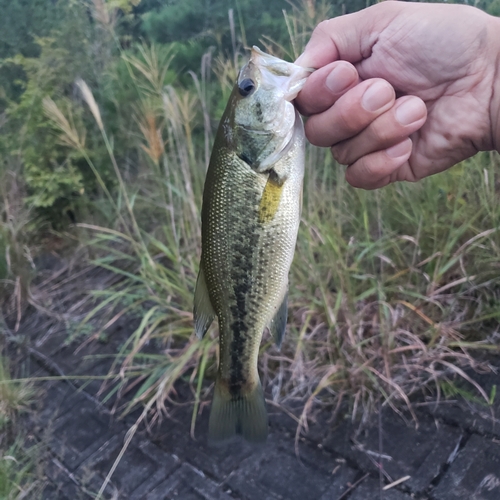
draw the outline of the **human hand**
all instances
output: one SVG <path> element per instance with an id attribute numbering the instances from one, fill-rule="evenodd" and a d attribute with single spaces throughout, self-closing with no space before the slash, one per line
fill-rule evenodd
<path id="1" fill-rule="evenodd" d="M 472 7 L 462 5 L 391 2 L 377 4 L 359 12 L 327 20 L 317 26 L 304 52 L 296 62 L 302 66 L 318 68 L 310 77 L 296 100 L 299 110 L 310 117 L 306 123 L 306 135 L 312 144 L 325 147 L 329 146 L 335 159 L 347 165 L 346 180 L 354 186 L 369 189 L 381 187 L 395 181 L 414 181 L 444 170 L 482 150 L 500 149 L 500 20 Z"/>

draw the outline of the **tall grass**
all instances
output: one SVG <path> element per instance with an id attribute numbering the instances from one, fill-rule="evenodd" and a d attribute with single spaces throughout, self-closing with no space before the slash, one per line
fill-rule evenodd
<path id="1" fill-rule="evenodd" d="M 11 168 L 9 164 L 0 175 L 0 195 L 2 202 L 0 206 L 0 311 L 13 318 L 14 332 L 18 331 L 24 307 L 23 305 L 31 275 L 33 260 L 28 239 L 26 235 L 30 222 L 30 209 L 23 206 L 22 199 L 23 194 L 22 183 L 19 179 L 19 175 L 15 167 Z"/>
<path id="2" fill-rule="evenodd" d="M 396 409 L 401 401 L 411 408 L 410 395 L 432 385 L 439 394 L 442 381 L 457 375 L 469 380 L 464 367 L 475 366 L 475 350 L 498 350 L 498 331 L 491 327 L 498 317 L 499 290 L 498 269 L 500 253 L 498 185 L 496 179 L 497 155 L 482 154 L 444 174 L 414 184 L 397 184 L 376 192 L 357 191 L 346 184 L 342 168 L 335 164 L 327 151 L 311 147 L 307 151 L 303 216 L 290 283 L 290 312 L 287 339 L 280 353 L 267 340 L 262 349 L 261 364 L 265 385 L 275 405 L 295 400 L 304 404 L 300 423 L 306 426 L 308 413 L 314 406 L 350 401 L 352 418 L 367 417 L 379 399 Z M 201 80 L 193 74 L 193 90 L 163 84 L 172 56 L 143 45 L 137 55 L 122 55 L 137 90 L 135 145 L 141 152 L 140 166 L 134 184 L 125 183 L 96 101 L 84 81 L 79 84 L 84 99 L 96 121 L 118 181 L 119 192 L 116 198 L 104 189 L 117 216 L 114 228 L 80 223 L 79 227 L 93 236 L 89 244 L 98 252 L 94 264 L 122 277 L 116 286 L 93 292 L 100 304 L 87 315 L 80 328 L 105 310 L 107 319 L 96 337 L 124 315 L 140 317 L 139 325 L 123 345 L 113 365 L 114 383 L 102 387 L 106 397 L 134 389 L 134 396 L 116 410 L 128 411 L 139 403 L 146 404 L 154 421 L 165 411 L 177 379 L 189 380 L 194 399 L 193 430 L 200 401 L 207 399 L 211 387 L 202 381 L 213 376 L 216 364 L 216 329 L 200 342 L 192 334 L 192 297 L 200 252 L 200 205 L 209 144 L 213 137 L 214 95 L 226 96 L 243 57 L 240 50 L 227 59 L 220 58 L 207 67 L 210 57 L 204 58 Z M 307 31 L 327 14 L 323 7 L 314 10 L 308 2 L 305 16 L 286 16 L 292 42 L 290 50 L 274 47 L 280 55 L 300 52 Z M 79 150 L 99 179 L 99 169 L 93 164 L 82 140 L 86 131 L 77 131 L 51 100 L 46 102 L 46 110 L 65 143 Z M 488 400 L 479 385 L 475 388 Z"/>
<path id="3" fill-rule="evenodd" d="M 38 447 L 28 444 L 25 434 L 17 422 L 19 413 L 27 409 L 34 395 L 33 385 L 29 382 L 12 380 L 8 360 L 4 357 L 2 352 L 0 356 L 0 498 L 7 500 L 16 500 L 24 498 L 39 498 L 44 487 L 36 464 Z"/>
<path id="4" fill-rule="evenodd" d="M 271 384 L 280 384 L 275 400 L 306 399 L 301 423 L 306 424 L 306 415 L 313 404 L 336 403 L 348 395 L 352 418 L 368 416 L 379 399 L 397 410 L 400 401 L 411 409 L 410 396 L 432 385 L 439 395 L 442 382 L 458 375 L 473 384 L 487 403 L 490 398 L 464 373 L 464 368 L 477 365 L 472 353 L 479 349 L 499 351 L 499 339 L 497 323 L 500 282 L 498 276 L 499 249 L 498 204 L 494 178 L 496 166 L 494 156 L 482 155 L 443 175 L 430 178 L 416 185 L 398 184 L 377 192 L 357 191 L 346 186 L 340 169 L 332 165 L 308 172 L 304 214 L 292 275 L 291 299 L 297 326 L 291 325 L 299 340 L 292 348 L 288 357 L 268 355 L 291 373 L 291 377 L 271 376 Z M 315 152 L 311 152 L 318 161 L 325 161 Z"/>
<path id="5" fill-rule="evenodd" d="M 268 335 L 261 349 L 260 368 L 269 402 L 284 408 L 301 408 L 296 416 L 300 433 L 316 409 L 327 405 L 338 410 L 347 402 L 352 419 L 366 419 L 378 404 L 389 405 L 399 412 L 402 404 L 412 410 L 411 397 L 419 391 L 433 390 L 440 398 L 443 387 L 457 376 L 470 383 L 488 404 L 490 397 L 468 375 L 466 369 L 478 367 L 476 352 L 499 350 L 500 256 L 498 154 L 481 154 L 445 173 L 414 184 L 397 184 L 376 192 L 359 191 L 345 184 L 343 168 L 334 163 L 327 151 L 311 147 L 307 149 L 302 221 L 290 281 L 290 308 L 286 339 L 279 353 Z M 114 215 L 115 225 L 106 227 L 91 223 L 79 223 L 80 237 L 87 240 L 95 257 L 92 263 L 121 278 L 110 287 L 92 292 L 98 305 L 88 313 L 75 335 L 82 334 L 97 316 L 103 326 L 90 337 L 96 339 L 122 317 L 138 317 L 138 325 L 116 354 L 109 378 L 100 391 L 105 401 L 117 394 L 114 410 L 121 414 L 141 405 L 143 410 L 127 441 L 145 419 L 153 422 L 169 411 L 177 383 L 183 381 L 192 390 L 192 436 L 202 403 L 209 399 L 216 368 L 218 334 L 214 326 L 202 342 L 193 336 L 192 299 L 200 254 L 200 209 L 203 183 L 215 124 L 244 55 L 237 47 L 231 56 L 212 59 L 209 53 L 203 58 L 200 76 L 193 75 L 192 88 L 164 84 L 171 57 L 154 47 L 142 46 L 136 54 L 121 54 L 137 93 L 133 129 L 125 131 L 140 160 L 133 183 L 124 178 L 107 124 L 90 89 L 81 81 L 78 88 L 94 118 L 117 179 L 118 194 L 109 193 L 83 139 L 86 131 L 77 129 L 50 99 L 45 102 L 46 111 L 62 141 L 85 157 L 98 180 Z M 293 41 L 288 49 L 263 40 L 265 47 L 281 56 L 297 56 L 311 28 L 327 15 L 324 5 L 306 1 L 305 15 L 293 12 L 285 18 Z"/>

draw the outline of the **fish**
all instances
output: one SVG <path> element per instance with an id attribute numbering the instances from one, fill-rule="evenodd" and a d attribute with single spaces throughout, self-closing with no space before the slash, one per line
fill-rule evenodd
<path id="1" fill-rule="evenodd" d="M 268 434 L 268 418 L 263 391 L 258 372 L 258 355 L 264 330 L 267 326 L 279 348 L 286 329 L 288 302 L 288 276 L 294 253 L 301 214 L 305 148 L 305 137 L 302 119 L 292 102 L 312 71 L 265 53 L 254 46 L 249 60 L 240 71 L 218 128 L 205 180 L 202 207 L 202 252 L 194 299 L 194 323 L 197 336 L 202 339 L 216 316 L 219 328 L 219 363 L 209 420 L 208 441 L 215 444 L 229 441 L 237 435 L 250 442 L 264 442 Z"/>

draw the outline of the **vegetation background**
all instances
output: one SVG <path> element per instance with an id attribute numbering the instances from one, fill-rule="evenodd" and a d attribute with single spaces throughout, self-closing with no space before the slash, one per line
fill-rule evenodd
<path id="1" fill-rule="evenodd" d="M 39 263 L 48 256 L 77 261 L 70 271 L 100 269 L 108 286 L 85 290 L 87 307 L 66 318 L 69 343 L 106 341 L 106 331 L 123 316 L 137 319 L 137 327 L 121 342 L 102 392 L 104 399 L 127 393 L 120 411 L 143 408 L 140 420 L 159 418 L 173 402 L 176 383 L 190 387 L 194 435 L 197 413 L 209 402 L 216 365 L 216 328 L 201 343 L 192 336 L 192 299 L 200 252 L 200 208 L 204 177 L 217 124 L 239 68 L 252 44 L 291 61 L 299 55 L 318 21 L 364 8 L 373 1 L 253 0 L 0 0 L 0 297 L 2 309 L 0 349 L 7 356 L 11 346 L 26 343 L 19 325 L 33 310 L 49 312 L 39 278 Z M 381 404 L 411 406 L 411 397 L 426 390 L 445 395 L 460 393 L 480 397 L 489 405 L 496 394 L 486 394 L 463 370 L 481 365 L 481 351 L 498 351 L 500 303 L 500 159 L 496 153 L 482 153 L 447 172 L 413 185 L 397 184 L 376 192 L 357 191 L 344 182 L 343 169 L 332 160 L 328 151 L 308 148 L 302 222 L 291 277 L 289 324 L 286 341 L 280 353 L 266 336 L 261 355 L 261 371 L 269 403 L 283 408 L 297 419 L 299 435 L 315 411 L 327 406 L 361 421 Z M 0 430 L 0 457 L 18 457 L 0 462 L 0 498 L 19 498 L 33 479 L 28 456 L 15 427 L 15 413 L 27 406 L 32 396 L 31 385 L 11 381 L 9 368 L 4 360 L 0 366 Z M 479 0 L 473 5 L 500 16 L 500 0 Z"/>

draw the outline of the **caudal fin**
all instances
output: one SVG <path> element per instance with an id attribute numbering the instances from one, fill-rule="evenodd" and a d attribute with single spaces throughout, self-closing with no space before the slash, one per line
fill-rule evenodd
<path id="1" fill-rule="evenodd" d="M 217 380 L 214 393 L 209 422 L 209 442 L 216 444 L 229 440 L 236 435 L 240 435 L 246 440 L 250 442 L 262 442 L 266 440 L 268 432 L 268 420 L 263 391 L 260 382 L 254 390 L 241 396 L 233 397 L 221 388 L 221 383 Z"/>

